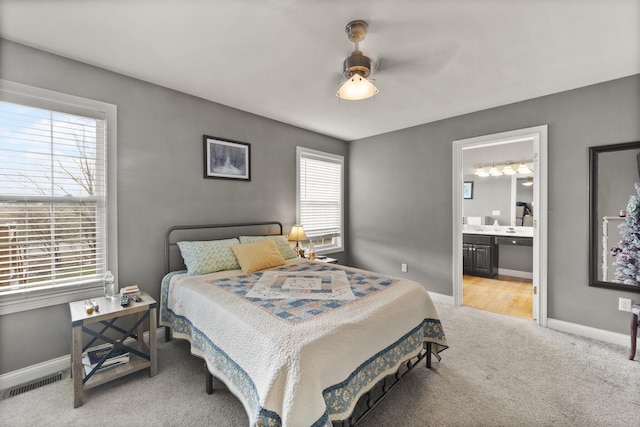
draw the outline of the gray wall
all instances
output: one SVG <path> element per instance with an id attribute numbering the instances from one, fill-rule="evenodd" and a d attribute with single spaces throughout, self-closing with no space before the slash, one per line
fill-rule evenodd
<path id="1" fill-rule="evenodd" d="M 295 221 L 296 213 L 295 180 L 296 145 L 346 155 L 347 143 L 227 107 L 0 39 L 0 78 L 47 89 L 115 104 L 118 108 L 118 205 L 119 279 L 122 284 L 138 284 L 140 288 L 159 300 L 159 290 L 163 272 L 163 234 L 170 225 L 182 224 L 279 220 L 284 224 L 286 233 Z M 43 309 L 2 316 L 0 320 L 0 374 L 69 354 L 71 333 L 69 312 L 67 304 Z M 252 143 L 252 182 L 203 179 L 202 138 L 203 134 Z M 344 262 L 344 253 L 334 254 Z"/>
<path id="2" fill-rule="evenodd" d="M 506 226 L 511 226 L 511 176 L 491 177 L 479 177 L 472 175 L 464 175 L 464 181 L 474 181 L 473 199 L 463 199 L 463 217 L 480 217 L 484 219 L 486 216 L 499 221 L 499 225 Z M 483 222 L 487 225 L 493 225 L 493 221 L 488 221 Z M 500 215 L 493 215 L 492 211 L 500 211 Z"/>
<path id="3" fill-rule="evenodd" d="M 350 207 L 349 258 L 355 266 L 384 272 L 417 280 L 429 290 L 452 296 L 452 141 L 544 124 L 549 124 L 548 317 L 620 333 L 628 333 L 629 313 L 617 311 L 618 297 L 632 298 L 636 302 L 640 300 L 640 294 L 588 287 L 588 147 L 640 140 L 640 75 L 630 77 L 432 123 L 351 142 L 349 171 Z M 408 273 L 400 273 L 401 262 L 409 263 Z"/>

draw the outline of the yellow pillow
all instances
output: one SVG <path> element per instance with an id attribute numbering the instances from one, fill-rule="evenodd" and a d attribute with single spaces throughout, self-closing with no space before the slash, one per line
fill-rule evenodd
<path id="1" fill-rule="evenodd" d="M 276 244 L 273 240 L 265 240 L 252 243 L 231 245 L 231 248 L 237 259 L 243 272 L 247 274 L 257 271 L 277 266 L 284 265 L 285 261 Z"/>

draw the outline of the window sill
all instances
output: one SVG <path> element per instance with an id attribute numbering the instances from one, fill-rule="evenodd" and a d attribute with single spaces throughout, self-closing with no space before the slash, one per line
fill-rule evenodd
<path id="1" fill-rule="evenodd" d="M 77 285 L 72 287 L 35 290 L 26 289 L 22 291 L 7 293 L 6 294 L 0 293 L 0 316 L 30 310 L 53 306 L 79 300 L 86 299 L 95 298 L 103 294 L 103 289 L 102 284 L 96 284 L 88 285 Z"/>
<path id="2" fill-rule="evenodd" d="M 316 254 L 321 255 L 326 255 L 340 253 L 344 251 L 344 247 L 339 247 L 335 246 L 337 247 L 332 247 L 321 249 L 317 249 L 316 247 Z"/>

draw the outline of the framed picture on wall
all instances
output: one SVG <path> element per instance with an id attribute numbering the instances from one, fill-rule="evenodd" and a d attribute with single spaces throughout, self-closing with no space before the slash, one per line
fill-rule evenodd
<path id="1" fill-rule="evenodd" d="M 204 178 L 210 178 L 251 181 L 251 157 L 250 144 L 221 138 L 203 135 L 204 151 Z"/>
<path id="2" fill-rule="evenodd" d="M 463 191 L 463 198 L 466 199 L 473 199 L 473 181 L 466 181 L 464 182 Z"/>

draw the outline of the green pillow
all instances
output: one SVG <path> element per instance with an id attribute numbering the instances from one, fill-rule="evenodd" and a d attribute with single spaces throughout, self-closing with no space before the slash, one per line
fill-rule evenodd
<path id="1" fill-rule="evenodd" d="M 205 241 L 184 241 L 176 243 L 179 247 L 186 266 L 188 271 L 188 275 L 198 275 L 210 273 L 218 271 L 239 269 L 240 266 L 231 248 L 232 245 L 239 244 L 237 237 L 232 239 Z"/>
<path id="2" fill-rule="evenodd" d="M 239 239 L 241 244 L 250 243 L 254 243 L 259 241 L 268 240 L 273 240 L 278 248 L 282 256 L 285 260 L 297 257 L 295 250 L 289 244 L 287 236 L 279 235 L 273 235 L 271 236 L 240 236 Z"/>

